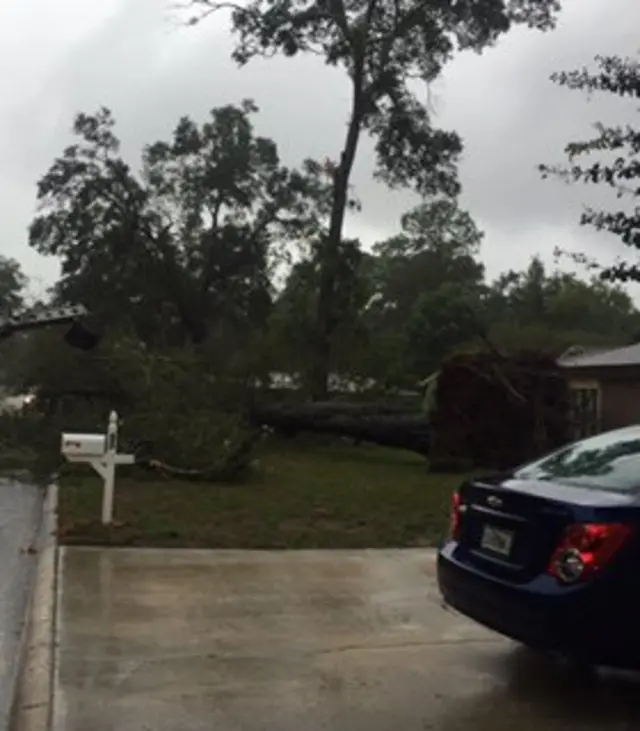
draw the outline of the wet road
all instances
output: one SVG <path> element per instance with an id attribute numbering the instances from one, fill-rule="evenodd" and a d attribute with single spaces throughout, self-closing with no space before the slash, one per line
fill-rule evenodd
<path id="1" fill-rule="evenodd" d="M 36 554 L 31 550 L 36 544 L 42 512 L 43 490 L 37 486 L 16 480 L 0 478 L 0 728 L 7 728 L 19 666 L 17 660 L 20 653 L 27 606 L 36 564 Z"/>
<path id="2" fill-rule="evenodd" d="M 471 728 L 477 731 L 624 731 L 640 728 L 640 682 L 632 675 L 611 673 L 589 678 L 533 655 L 441 608 L 434 580 L 433 553 L 423 550 L 359 552 L 354 551 L 278 553 L 65 549 L 62 561 L 54 731 L 195 731 L 215 729 L 222 731 L 460 731 Z"/>

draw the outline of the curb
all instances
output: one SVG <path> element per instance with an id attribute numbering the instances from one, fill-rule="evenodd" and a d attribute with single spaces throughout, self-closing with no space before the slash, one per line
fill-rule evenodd
<path id="1" fill-rule="evenodd" d="M 56 535 L 58 485 L 52 484 L 47 489 L 43 507 L 43 513 L 38 544 L 38 557 L 34 587 L 28 612 L 22 656 L 22 665 L 15 697 L 11 731 L 49 731 L 52 721 L 54 661 L 55 657 L 55 631 L 58 553 Z"/>

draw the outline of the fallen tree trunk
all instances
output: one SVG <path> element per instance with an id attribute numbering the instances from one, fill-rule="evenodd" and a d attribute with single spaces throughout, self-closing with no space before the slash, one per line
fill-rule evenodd
<path id="1" fill-rule="evenodd" d="M 357 441 L 369 442 L 384 446 L 402 448 L 427 456 L 429 451 L 429 422 L 427 417 L 420 412 L 407 410 L 393 405 L 328 402 L 317 403 L 264 405 L 255 407 L 249 415 L 253 425 L 271 428 L 287 436 L 293 436 L 301 432 L 308 432 L 352 438 Z"/>

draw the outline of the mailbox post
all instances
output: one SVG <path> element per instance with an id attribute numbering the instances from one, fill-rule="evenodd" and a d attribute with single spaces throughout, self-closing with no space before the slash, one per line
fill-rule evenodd
<path id="1" fill-rule="evenodd" d="M 117 461 L 117 449 L 118 419 L 116 411 L 111 411 L 109 417 L 106 442 L 105 468 L 103 498 L 102 507 L 102 524 L 111 524 L 113 517 L 113 508 L 115 481 L 115 473 Z"/>
<path id="2" fill-rule="evenodd" d="M 135 456 L 130 454 L 121 454 L 117 453 L 118 441 L 118 414 L 113 410 L 109 416 L 109 420 L 106 435 L 96 434 L 62 433 L 61 454 L 70 462 L 89 464 L 103 479 L 103 495 L 101 520 L 104 525 L 111 524 L 113 519 L 113 507 L 115 484 L 115 474 L 117 465 L 135 464 Z"/>

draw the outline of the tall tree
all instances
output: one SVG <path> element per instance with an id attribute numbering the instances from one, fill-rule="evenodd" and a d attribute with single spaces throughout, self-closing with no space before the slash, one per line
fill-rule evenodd
<path id="1" fill-rule="evenodd" d="M 314 388 L 317 398 L 326 396 L 332 333 L 339 323 L 335 305 L 336 284 L 340 258 L 340 246 L 350 178 L 362 132 L 367 132 L 376 139 L 377 176 L 392 187 L 409 187 L 422 194 L 457 193 L 456 161 L 462 147 L 458 135 L 433 128 L 430 112 L 416 94 L 414 80 L 433 81 L 457 48 L 479 51 L 492 44 L 516 22 L 543 29 L 552 27 L 560 0 L 354 0 L 248 0 L 242 4 L 218 0 L 191 0 L 188 4 L 194 9 L 193 24 L 219 9 L 231 8 L 233 27 L 240 39 L 233 56 L 240 65 L 259 55 L 317 53 L 330 65 L 343 67 L 351 81 L 351 102 L 343 146 L 333 170 L 333 191 L 330 221 L 323 248 L 317 313 Z"/>
<path id="2" fill-rule="evenodd" d="M 484 286 L 484 267 L 477 257 L 483 234 L 477 227 L 469 213 L 459 208 L 455 199 L 438 198 L 425 202 L 406 213 L 401 220 L 401 233 L 374 246 L 374 265 L 370 274 L 373 297 L 364 317 L 370 337 L 370 347 L 377 357 L 379 378 L 385 371 L 393 381 L 403 381 L 407 366 L 415 374 L 429 369 L 429 363 L 438 363 L 459 334 L 462 340 L 466 339 L 469 328 L 449 329 L 446 337 L 434 334 L 436 329 L 441 329 L 440 315 L 433 310 L 442 307 L 450 315 L 461 312 L 466 303 L 474 303 L 473 310 L 479 318 L 480 299 Z M 462 320 L 469 320 L 465 313 Z"/>
<path id="3" fill-rule="evenodd" d="M 468 212 L 461 209 L 454 199 L 437 199 L 420 204 L 401 217 L 401 233 L 374 246 L 374 252 L 379 258 L 377 290 L 387 313 L 394 312 L 399 324 L 407 317 L 417 298 L 424 293 L 435 290 L 444 282 L 453 281 L 471 288 L 481 287 L 484 279 L 484 267 L 477 257 L 483 236 Z"/>
<path id="4" fill-rule="evenodd" d="M 520 271 L 510 270 L 500 275 L 489 289 L 487 300 L 488 309 L 490 318 L 494 320 L 505 320 L 509 319 L 521 325 L 547 323 L 547 302 L 549 291 L 549 283 L 546 269 L 542 261 L 538 256 L 533 256 L 526 270 Z"/>
<path id="5" fill-rule="evenodd" d="M 375 252 L 385 256 L 410 256 L 427 251 L 441 256 L 442 260 L 453 261 L 476 255 L 483 238 L 483 232 L 478 229 L 471 215 L 460 207 L 454 198 L 439 197 L 430 200 L 426 200 L 403 215 L 401 219 L 401 233 L 375 246 Z"/>
<path id="6" fill-rule="evenodd" d="M 317 230 L 318 202 L 327 193 L 316 163 L 307 162 L 302 172 L 291 171 L 280 163 L 275 142 L 254 134 L 251 117 L 258 109 L 248 100 L 237 107 L 230 105 L 213 109 L 207 122 L 200 125 L 185 116 L 179 121 L 170 140 L 150 144 L 144 151 L 138 174 L 121 158 L 112 113 L 106 108 L 93 115 L 79 114 L 73 127 L 79 141 L 66 149 L 38 184 L 39 213 L 30 228 L 30 244 L 41 253 L 62 257 L 62 277 L 58 285 L 59 296 L 83 302 L 115 324 L 131 324 L 139 338 L 150 344 L 200 343 L 223 327 L 239 333 L 266 320 L 270 302 L 269 272 L 275 246 Z"/>
<path id="7" fill-rule="evenodd" d="M 637 202 L 640 194 L 640 128 L 633 124 L 609 126 L 597 122 L 595 126 L 597 135 L 588 140 L 569 143 L 565 149 L 570 166 L 539 166 L 543 176 L 556 176 L 568 181 L 589 184 L 601 184 L 611 189 L 619 199 L 628 200 L 629 204 L 616 211 L 597 210 L 589 207 L 581 216 L 580 223 L 617 236 L 632 250 L 640 250 L 640 207 Z M 596 70 L 586 69 L 555 73 L 551 78 L 555 83 L 573 90 L 614 94 L 630 100 L 629 118 L 637 119 L 637 101 L 640 97 L 640 57 L 596 56 Z M 599 266 L 603 278 L 621 281 L 640 281 L 640 264 L 636 254 L 631 261 L 617 260 L 613 265 Z M 593 162 L 579 163 L 579 158 L 597 158 Z"/>

